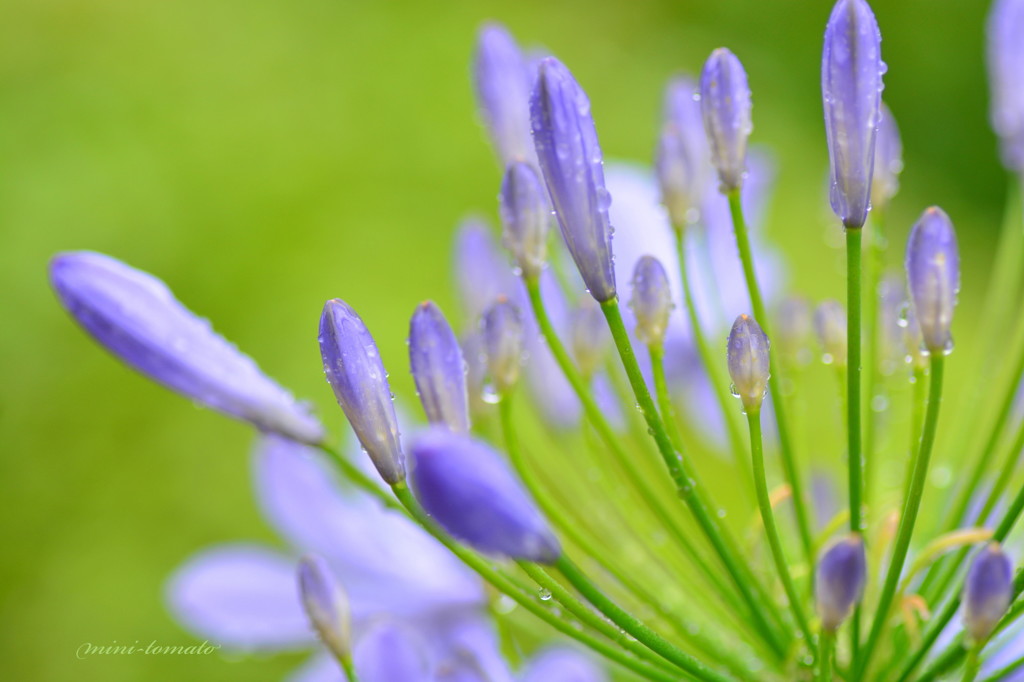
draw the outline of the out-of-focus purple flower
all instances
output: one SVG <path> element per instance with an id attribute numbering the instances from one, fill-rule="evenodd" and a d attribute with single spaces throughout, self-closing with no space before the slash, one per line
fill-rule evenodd
<path id="1" fill-rule="evenodd" d="M 466 365 L 457 338 L 438 306 L 429 300 L 418 305 L 411 319 L 408 343 L 410 356 L 410 364 L 417 392 L 429 422 L 436 424 L 442 424 L 455 431 L 468 432 L 470 428 L 466 376 Z"/>
<path id="2" fill-rule="evenodd" d="M 444 429 L 433 428 L 421 434 L 410 449 L 414 464 L 412 483 L 417 498 L 427 512 L 452 536 L 487 554 L 552 564 L 562 553 L 559 544 L 542 515 L 497 452 L 482 442 Z"/>
<path id="3" fill-rule="evenodd" d="M 913 368 L 921 370 L 928 368 L 929 360 L 924 348 L 921 330 L 912 305 L 908 305 L 905 310 L 903 324 L 904 335 L 903 336 L 905 348 L 907 354 L 906 358 Z"/>
<path id="4" fill-rule="evenodd" d="M 347 596 L 336 580 L 331 569 L 326 560 L 317 555 L 307 555 L 298 562 L 298 581 L 300 598 L 306 613 L 324 645 L 338 658 L 348 658 L 351 654 L 351 633 L 350 612 Z"/>
<path id="5" fill-rule="evenodd" d="M 565 647 L 552 647 L 538 653 L 528 664 L 523 674 L 522 682 L 605 682 L 609 679 L 606 673 L 588 657 L 576 650 Z"/>
<path id="6" fill-rule="evenodd" d="M 907 306 L 904 278 L 896 274 L 890 274 L 882 279 L 879 285 L 878 294 L 880 304 L 878 309 L 877 330 L 879 347 L 878 360 L 879 364 L 878 369 L 885 376 L 891 375 L 900 365 L 905 357 L 903 322 L 901 318 Z"/>
<path id="7" fill-rule="evenodd" d="M 990 118 L 994 129 L 1000 139 L 1003 163 L 1011 170 L 1018 172 L 1024 170 L 1024 43 L 1020 39 L 1024 26 L 1024 3 L 1020 0 L 996 0 L 990 12 L 987 25 L 988 67 L 991 92 Z"/>
<path id="8" fill-rule="evenodd" d="M 664 120 L 655 156 L 655 167 L 661 191 L 661 199 L 668 212 L 673 227 L 678 230 L 698 219 L 700 205 L 705 193 L 711 168 L 710 155 L 702 117 L 698 85 L 687 77 L 676 77 L 669 82 L 665 95 Z"/>
<path id="9" fill-rule="evenodd" d="M 824 352 L 823 358 L 826 364 L 835 364 L 841 367 L 846 366 L 848 358 L 847 318 L 845 308 L 836 300 L 826 300 L 819 305 L 815 312 L 814 319 L 815 329 Z"/>
<path id="10" fill-rule="evenodd" d="M 391 621 L 382 621 L 372 626 L 362 638 L 355 652 L 354 661 L 361 682 L 399 682 L 431 679 L 431 671 L 427 644 L 414 630 Z"/>
<path id="11" fill-rule="evenodd" d="M 755 413 L 759 411 L 765 395 L 770 374 L 769 341 L 762 329 L 752 317 L 744 314 L 737 317 L 728 338 L 727 350 L 728 368 L 733 385 L 734 394 L 739 397 L 746 412 Z"/>
<path id="12" fill-rule="evenodd" d="M 463 333 L 461 337 L 461 345 L 467 368 L 466 381 L 471 418 L 476 418 L 487 411 L 488 402 L 484 399 L 485 385 L 488 375 L 487 359 L 483 342 L 482 333 L 477 329 L 472 329 Z"/>
<path id="13" fill-rule="evenodd" d="M 405 465 L 389 383 L 376 345 L 371 334 L 357 313 L 341 299 L 332 299 L 325 304 L 319 327 L 319 341 L 325 374 L 335 394 L 338 403 L 383 480 L 389 484 L 394 484 L 405 479 Z"/>
<path id="14" fill-rule="evenodd" d="M 866 220 L 869 208 L 874 164 L 876 131 L 879 125 L 882 79 L 885 67 L 881 60 L 880 33 L 873 13 L 865 0 L 837 0 L 826 28 L 822 61 L 822 95 L 831 169 L 830 201 L 833 210 L 847 228 L 861 228 Z"/>
<path id="15" fill-rule="evenodd" d="M 969 570 L 965 581 L 963 595 L 963 619 L 967 633 L 974 642 L 985 642 L 1008 608 L 1013 596 L 1013 564 L 997 542 L 992 542 L 976 557 Z"/>
<path id="16" fill-rule="evenodd" d="M 84 251 L 58 254 L 50 263 L 50 281 L 64 307 L 93 338 L 124 362 L 167 388 L 218 411 L 251 423 L 262 431 L 277 432 L 299 441 L 316 444 L 324 438 L 321 424 L 284 389 L 263 374 L 254 362 L 213 330 L 207 321 L 195 315 L 180 303 L 162 281 L 106 255 Z"/>
<path id="17" fill-rule="evenodd" d="M 488 23 L 482 27 L 479 33 L 474 57 L 474 84 L 478 104 L 503 166 L 515 161 L 531 161 L 535 158 L 530 131 L 529 106 L 530 84 L 530 69 L 514 39 L 504 27 L 495 23 Z"/>
<path id="18" fill-rule="evenodd" d="M 741 188 L 746 170 L 746 152 L 748 139 L 753 129 L 751 113 L 752 107 L 746 73 L 737 57 L 726 48 L 718 48 L 712 52 L 702 71 L 700 85 L 700 99 L 704 126 L 710 146 L 711 161 L 718 172 L 721 192 L 726 193 Z"/>
<path id="19" fill-rule="evenodd" d="M 815 576 L 815 596 L 817 612 L 824 630 L 833 632 L 846 619 L 854 605 L 861 600 L 867 577 L 866 557 L 863 541 L 859 534 L 851 534 L 835 544 L 820 558 Z"/>
<path id="20" fill-rule="evenodd" d="M 488 374 L 491 378 L 494 390 L 500 395 L 511 389 L 519 380 L 524 357 L 524 333 L 522 317 L 518 307 L 502 296 L 484 314 L 481 323 L 481 333 Z"/>
<path id="21" fill-rule="evenodd" d="M 615 275 L 612 262 L 612 229 L 608 214 L 611 198 L 605 186 L 602 155 L 590 109 L 590 102 L 567 68 L 556 59 L 551 57 L 542 60 L 530 104 L 532 127 L 538 159 L 565 242 L 590 293 L 599 302 L 609 301 L 616 296 Z"/>
<path id="22" fill-rule="evenodd" d="M 650 347 L 662 348 L 671 312 L 674 306 L 668 276 L 661 262 L 653 256 L 645 255 L 638 260 L 634 269 L 632 281 L 633 289 L 630 301 L 630 307 L 636 318 L 635 333 L 640 341 Z"/>
<path id="23" fill-rule="evenodd" d="M 875 145 L 874 165 L 871 188 L 871 203 L 873 208 L 880 210 L 886 207 L 899 188 L 899 175 L 903 168 L 902 144 L 897 124 L 888 107 L 882 102 Z"/>
<path id="24" fill-rule="evenodd" d="M 455 240 L 454 261 L 457 287 L 461 296 L 466 317 L 474 323 L 479 319 L 485 309 L 502 295 L 510 297 L 518 291 L 518 285 L 505 256 L 497 244 L 486 224 L 476 219 L 467 219 L 458 229 Z"/>
<path id="25" fill-rule="evenodd" d="M 791 296 L 786 298 L 779 304 L 776 323 L 773 335 L 776 341 L 776 347 L 781 354 L 792 361 L 805 362 L 804 356 L 808 355 L 807 340 L 811 332 L 812 324 L 812 318 L 808 302 L 803 297 Z"/>
<path id="26" fill-rule="evenodd" d="M 906 256 L 907 279 L 916 319 L 921 330 L 924 347 L 931 353 L 948 353 L 952 348 L 951 324 L 959 287 L 960 276 L 959 257 L 955 230 L 948 216 L 938 207 L 927 208 L 913 228 L 908 241 Z"/>
<path id="27" fill-rule="evenodd" d="M 511 253 L 524 278 L 537 278 L 547 261 L 547 240 L 550 217 L 550 209 L 546 193 L 546 189 L 532 166 L 523 162 L 514 162 L 507 167 L 499 197 L 503 227 L 503 243 Z"/>
<path id="28" fill-rule="evenodd" d="M 583 376 L 592 376 L 604 359 L 611 343 L 611 338 L 605 318 L 600 307 L 592 298 L 584 297 L 579 300 L 570 317 L 571 337 L 571 348 L 578 367 Z"/>

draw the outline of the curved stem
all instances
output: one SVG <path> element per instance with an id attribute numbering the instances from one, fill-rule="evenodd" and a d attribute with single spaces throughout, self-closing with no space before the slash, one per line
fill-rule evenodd
<path id="1" fill-rule="evenodd" d="M 775 380 L 768 383 L 778 431 L 782 463 L 786 478 L 790 486 L 799 535 L 806 555 L 808 566 L 815 566 L 814 549 L 802 483 L 796 462 L 785 413 L 786 407 L 780 387 L 782 381 L 777 363 L 773 363 L 772 372 Z M 767 336 L 771 338 L 770 326 L 754 267 L 753 257 L 741 203 L 739 190 L 733 190 L 727 196 L 739 253 L 755 318 Z"/>
<path id="2" fill-rule="evenodd" d="M 793 582 L 776 525 L 768 489 L 764 463 L 762 436 L 759 411 L 750 411 L 747 415 L 749 430 L 753 477 L 761 516 L 768 539 L 775 565 L 797 624 L 801 631 L 809 648 L 813 649 L 814 639 L 802 607 L 799 595 Z"/>
<path id="3" fill-rule="evenodd" d="M 936 434 L 941 397 L 945 358 L 940 353 L 931 355 L 931 375 L 927 408 L 920 446 L 916 454 L 912 482 L 904 504 L 891 560 L 868 639 L 855 663 L 854 679 L 859 680 L 868 669 L 872 655 L 887 621 L 909 547 L 924 489 L 930 457 Z"/>

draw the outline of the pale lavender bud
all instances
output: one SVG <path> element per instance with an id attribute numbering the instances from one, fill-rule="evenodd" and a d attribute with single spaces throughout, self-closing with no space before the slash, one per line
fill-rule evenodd
<path id="1" fill-rule="evenodd" d="M 524 162 L 514 162 L 508 166 L 503 181 L 499 198 L 503 226 L 503 243 L 512 254 L 524 278 L 538 278 L 547 260 L 547 241 L 550 211 L 545 188 L 533 167 Z"/>
<path id="2" fill-rule="evenodd" d="M 332 299 L 325 304 L 319 327 L 319 341 L 325 374 L 338 402 L 361 444 L 385 482 L 392 485 L 405 479 L 405 462 L 400 443 L 398 426 L 387 376 L 376 345 L 371 334 L 357 313 L 341 299 Z"/>
<path id="3" fill-rule="evenodd" d="M 322 441 L 324 434 L 321 424 L 284 389 L 263 374 L 256 364 L 233 345 L 212 330 L 209 322 L 197 316 L 180 303 L 162 281 L 106 255 L 85 251 L 58 254 L 50 263 L 51 283 L 63 306 L 94 339 L 131 367 L 171 390 L 222 413 L 248 422 L 265 432 L 275 432 L 297 441 L 316 444 Z"/>
<path id="4" fill-rule="evenodd" d="M 795 361 L 806 363 L 809 353 L 807 347 L 807 340 L 811 332 L 812 324 L 812 318 L 809 305 L 806 299 L 794 296 L 790 296 L 782 301 L 779 305 L 774 333 L 778 350 L 785 356 Z"/>
<path id="5" fill-rule="evenodd" d="M 903 168 L 902 144 L 898 127 L 888 107 L 882 102 L 876 139 L 873 174 L 871 188 L 871 203 L 873 208 L 881 210 L 886 207 L 899 188 L 899 175 Z"/>
<path id="6" fill-rule="evenodd" d="M 514 39 L 504 27 L 494 22 L 482 27 L 479 33 L 474 58 L 474 83 L 478 105 L 503 166 L 513 161 L 533 160 L 534 156 L 529 117 L 530 69 Z"/>
<path id="7" fill-rule="evenodd" d="M 834 300 L 828 300 L 821 303 L 815 311 L 814 320 L 815 329 L 824 352 L 823 360 L 827 364 L 835 364 L 841 367 L 846 366 L 848 358 L 847 317 L 846 312 L 842 304 Z"/>
<path id="8" fill-rule="evenodd" d="M 837 0 L 826 28 L 822 61 L 822 93 L 831 171 L 830 201 L 833 210 L 847 228 L 860 228 L 865 223 L 870 204 L 876 133 L 879 124 L 882 82 L 885 67 L 881 60 L 880 46 L 881 36 L 873 13 L 865 0 Z"/>
<path id="9" fill-rule="evenodd" d="M 608 214 L 611 198 L 605 186 L 602 155 L 590 109 L 590 102 L 567 68 L 556 59 L 549 57 L 541 62 L 530 105 L 533 134 L 539 163 L 564 240 L 591 295 L 600 303 L 615 298 L 616 290 L 611 240 L 612 232 Z"/>
<path id="10" fill-rule="evenodd" d="M 1024 42 L 1020 39 L 1024 30 L 1024 0 L 997 0 L 992 5 L 987 24 L 988 47 L 987 52 L 991 95 L 990 118 L 994 129 L 1000 139 L 1003 163 L 1011 170 L 1018 172 L 1024 170 Z"/>
<path id="11" fill-rule="evenodd" d="M 499 454 L 483 442 L 433 426 L 418 438 L 410 449 L 414 464 L 412 480 L 414 493 L 425 510 L 453 537 L 488 555 L 553 564 L 561 555 L 561 548 L 547 522 Z"/>
<path id="12" fill-rule="evenodd" d="M 324 645 L 338 658 L 348 658 L 351 654 L 351 624 L 349 603 L 346 594 L 336 580 L 327 562 L 321 556 L 309 555 L 301 559 L 298 566 L 298 580 L 300 596 L 305 612 Z"/>
<path id="13" fill-rule="evenodd" d="M 751 114 L 751 96 L 743 66 L 735 55 L 726 48 L 718 48 L 712 52 L 703 69 L 700 84 L 700 98 L 704 126 L 710 146 L 711 161 L 718 172 L 721 192 L 726 193 L 741 188 L 746 170 L 746 153 L 748 139 L 753 129 Z"/>
<path id="14" fill-rule="evenodd" d="M 608 328 L 606 320 L 599 305 L 592 298 L 581 298 L 577 306 L 572 310 L 570 318 L 570 333 L 573 355 L 582 374 L 587 377 L 592 376 L 605 358 L 612 340 Z"/>
<path id="15" fill-rule="evenodd" d="M 931 353 L 947 353 L 952 350 L 951 324 L 959 287 L 960 272 L 957 242 L 953 225 L 946 213 L 937 207 L 927 208 L 913 228 L 908 241 L 906 260 L 907 279 L 916 318 L 921 330 L 924 346 Z"/>
<path id="16" fill-rule="evenodd" d="M 440 309 L 431 300 L 418 305 L 411 319 L 408 343 L 411 369 L 418 394 L 429 422 L 435 424 L 442 424 L 455 431 L 468 432 L 470 428 L 465 363 L 457 338 Z"/>
<path id="17" fill-rule="evenodd" d="M 860 534 L 851 534 L 831 547 L 819 560 L 815 576 L 815 597 L 817 613 L 824 631 L 835 631 L 848 616 L 854 606 L 862 597 L 867 577 L 867 568 L 864 544 Z"/>
<path id="18" fill-rule="evenodd" d="M 924 347 L 921 330 L 912 306 L 908 304 L 905 309 L 903 322 L 904 332 L 904 342 L 907 353 L 906 359 L 914 369 L 923 370 L 929 366 L 929 359 Z"/>
<path id="19" fill-rule="evenodd" d="M 502 296 L 484 314 L 481 323 L 481 332 L 488 373 L 491 378 L 494 390 L 500 395 L 514 387 L 518 381 L 521 373 L 524 354 L 524 333 L 522 317 L 518 307 Z"/>
<path id="20" fill-rule="evenodd" d="M 728 338 L 727 349 L 728 368 L 732 383 L 733 394 L 740 398 L 745 412 L 754 414 L 760 410 L 767 388 L 770 372 L 769 340 L 757 322 L 749 315 L 740 315 L 735 321 Z"/>
<path id="21" fill-rule="evenodd" d="M 985 642 L 1007 610 L 1013 597 L 1013 568 L 1011 560 L 1002 550 L 998 543 L 992 542 L 979 554 L 972 564 L 965 580 L 963 595 L 963 619 L 967 633 L 974 642 Z"/>
<path id="22" fill-rule="evenodd" d="M 629 305 L 636 319 L 635 333 L 640 341 L 649 347 L 659 347 L 663 346 L 671 311 L 674 307 L 668 275 L 660 261 L 653 256 L 644 255 L 636 263 L 633 274 L 633 290 Z"/>
<path id="23" fill-rule="evenodd" d="M 518 291 L 518 284 L 504 254 L 494 238 L 487 224 L 475 218 L 469 218 L 462 223 L 456 233 L 454 248 L 454 259 L 456 282 L 467 317 L 475 323 L 486 308 L 500 295 L 508 296 Z"/>
<path id="24" fill-rule="evenodd" d="M 671 223 L 677 230 L 696 221 L 699 215 L 699 207 L 704 198 L 710 169 L 710 153 L 702 119 L 699 91 L 696 83 L 686 77 L 677 77 L 669 83 L 665 98 L 665 117 L 656 152 L 655 165 L 661 192 L 661 200 L 668 212 Z"/>
<path id="25" fill-rule="evenodd" d="M 891 375 L 899 366 L 905 356 L 904 347 L 904 327 L 905 322 L 902 318 L 907 307 L 904 281 L 902 275 L 888 275 L 880 282 L 878 292 L 879 302 L 877 326 L 878 326 L 877 336 L 879 347 L 878 359 L 879 363 L 878 369 L 885 376 Z"/>
<path id="26" fill-rule="evenodd" d="M 460 342 L 467 368 L 466 380 L 471 418 L 476 418 L 486 412 L 488 408 L 488 403 L 485 399 L 485 384 L 488 374 L 487 360 L 483 342 L 482 334 L 477 328 L 461 334 Z"/>

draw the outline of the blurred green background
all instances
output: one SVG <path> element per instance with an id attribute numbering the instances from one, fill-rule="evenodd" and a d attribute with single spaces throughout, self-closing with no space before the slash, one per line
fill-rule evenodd
<path id="1" fill-rule="evenodd" d="M 589 92 L 606 156 L 649 160 L 665 78 L 681 68 L 695 73 L 712 48 L 728 44 L 746 64 L 755 96 L 755 141 L 772 147 L 779 162 L 779 184 L 767 231 L 786 251 L 795 288 L 815 298 L 842 295 L 841 253 L 828 247 L 823 175 L 827 163 L 819 90 L 821 38 L 831 2 L 804 0 L 417 2 L 282 0 L 10 0 L 0 30 L 0 456 L 0 678 L 14 680 L 277 679 L 303 659 L 296 655 L 268 659 L 211 657 L 73 657 L 80 643 L 141 640 L 192 642 L 164 611 L 163 579 L 198 548 L 236 538 L 275 540 L 257 513 L 249 482 L 250 429 L 195 407 L 127 370 L 83 336 L 58 306 L 46 282 L 46 260 L 58 250 L 86 248 L 108 252 L 164 279 L 183 301 L 260 362 L 267 373 L 316 403 L 336 434 L 342 419 L 322 379 L 314 329 L 324 299 L 341 295 L 363 313 L 389 363 L 396 393 L 412 395 L 405 359 L 406 323 L 415 304 L 428 296 L 454 312 L 448 257 L 453 226 L 469 210 L 493 215 L 499 172 L 476 117 L 469 81 L 469 60 L 476 29 L 484 19 L 500 19 L 527 45 L 541 45 L 561 56 Z M 908 226 L 925 205 L 941 202 L 958 226 L 966 268 L 958 325 L 963 345 L 977 294 L 984 284 L 1006 185 L 987 123 L 983 43 L 984 2 L 956 0 L 874 0 L 888 66 L 885 95 L 902 128 L 907 157 L 902 190 L 893 207 L 891 263 L 898 264 Z"/>

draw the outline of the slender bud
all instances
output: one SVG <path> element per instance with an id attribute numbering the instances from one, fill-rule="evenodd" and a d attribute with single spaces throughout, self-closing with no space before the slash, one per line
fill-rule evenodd
<path id="1" fill-rule="evenodd" d="M 952 350 L 951 324 L 959 286 L 960 270 L 956 234 L 949 218 L 940 208 L 932 207 L 925 211 L 913 228 L 908 243 L 906 257 L 906 270 L 911 299 L 917 321 L 920 327 L 925 348 L 931 353 L 947 353 Z"/>
<path id="2" fill-rule="evenodd" d="M 408 343 L 411 369 L 418 394 L 429 422 L 435 424 L 442 424 L 455 431 L 466 432 L 470 429 L 466 375 L 466 365 L 457 338 L 438 306 L 429 300 L 418 305 L 411 319 Z"/>
<path id="3" fill-rule="evenodd" d="M 530 279 L 538 277 L 547 260 L 547 240 L 550 212 L 545 188 L 533 167 L 524 162 L 514 162 L 508 166 L 503 181 L 499 199 L 503 226 L 503 242 L 512 254 L 523 277 Z"/>
<path id="4" fill-rule="evenodd" d="M 710 146 L 711 161 L 718 172 L 722 194 L 741 188 L 746 170 L 746 152 L 748 139 L 753 129 L 751 114 L 751 96 L 743 66 L 735 55 L 726 48 L 718 48 L 712 52 L 702 71 L 700 86 L 700 98 L 704 126 Z"/>
<path id="5" fill-rule="evenodd" d="M 263 431 L 279 433 L 297 441 L 316 444 L 322 441 L 324 434 L 321 424 L 284 389 L 263 374 L 256 364 L 233 345 L 213 331 L 207 321 L 197 316 L 180 303 L 162 281 L 106 255 L 84 251 L 58 254 L 50 263 L 51 283 L 63 306 L 95 340 L 128 365 L 169 389 L 220 412 L 248 422 Z"/>
<path id="6" fill-rule="evenodd" d="M 839 541 L 826 552 L 819 561 L 815 577 L 815 597 L 817 611 L 823 630 L 834 632 L 848 616 L 854 606 L 862 597 L 867 576 L 866 556 L 863 541 L 859 534 L 854 533 Z"/>
<path id="7" fill-rule="evenodd" d="M 828 300 L 821 303 L 815 311 L 814 320 L 815 329 L 824 352 L 823 360 L 827 364 L 835 364 L 840 367 L 846 367 L 848 358 L 847 318 L 846 312 L 842 304 L 834 300 Z"/>
<path id="8" fill-rule="evenodd" d="M 530 69 L 514 39 L 504 27 L 495 23 L 488 23 L 479 32 L 474 59 L 474 82 L 477 100 L 481 113 L 503 165 L 516 161 L 535 159 L 530 132 L 529 107 Z"/>
<path id="9" fill-rule="evenodd" d="M 965 581 L 963 596 L 963 619 L 967 633 L 974 642 L 979 643 L 986 641 L 1010 605 L 1013 595 L 1013 568 L 1011 560 L 1002 550 L 998 543 L 992 542 L 981 552 L 971 565 Z"/>
<path id="10" fill-rule="evenodd" d="M 871 191 L 871 204 L 874 209 L 883 210 L 899 189 L 899 175 L 903 169 L 902 144 L 898 127 L 888 107 L 883 103 L 880 109 L 880 115 L 876 139 Z"/>
<path id="11" fill-rule="evenodd" d="M 592 376 L 604 359 L 612 340 L 608 328 L 606 320 L 599 305 L 591 298 L 582 298 L 571 313 L 570 320 L 571 343 L 575 360 L 582 375 L 586 377 Z"/>
<path id="12" fill-rule="evenodd" d="M 518 307 L 502 296 L 484 314 L 481 324 L 482 337 L 488 371 L 495 391 L 500 395 L 514 387 L 519 380 L 524 356 L 524 333 L 522 317 Z"/>
<path id="13" fill-rule="evenodd" d="M 865 0 L 837 0 L 826 28 L 822 61 L 822 89 L 831 174 L 830 200 L 833 210 L 847 228 L 860 228 L 865 223 L 870 204 L 876 133 L 879 123 L 883 72 L 885 68 L 880 55 L 881 36 L 873 13 Z"/>
<path id="14" fill-rule="evenodd" d="M 740 315 L 735 321 L 728 338 L 727 356 L 729 373 L 733 384 L 733 394 L 740 398 L 745 412 L 753 414 L 760 410 L 767 387 L 770 374 L 769 340 L 755 320 L 747 315 Z"/>
<path id="15" fill-rule="evenodd" d="M 602 155 L 590 109 L 590 101 L 567 68 L 556 59 L 548 57 L 542 60 L 530 104 L 533 135 L 539 163 L 564 240 L 591 295 L 600 303 L 615 298 L 616 289 L 612 252 L 612 230 L 608 214 L 611 198 L 605 186 Z"/>
<path id="16" fill-rule="evenodd" d="M 993 127 L 1000 139 L 1001 153 L 1004 165 L 1011 170 L 1017 172 L 1024 170 L 1024 76 L 1024 42 L 1020 38 L 1024 29 L 1024 0 L 996 0 L 991 9 L 987 25 L 988 47 L 987 51 L 991 98 L 990 116 Z"/>
<path id="17" fill-rule="evenodd" d="M 391 486 L 405 479 L 405 463 L 400 444 L 398 425 L 386 372 L 372 336 L 357 313 L 341 299 L 333 299 L 326 302 L 320 322 L 319 340 L 325 375 L 335 394 L 338 403 L 383 480 Z"/>
<path id="18" fill-rule="evenodd" d="M 422 506 L 449 534 L 488 555 L 553 564 L 562 553 L 559 544 L 542 515 L 497 452 L 484 443 L 464 435 L 433 427 L 418 437 L 411 449 L 414 465 L 412 481 L 415 494 Z"/>
<path id="19" fill-rule="evenodd" d="M 806 364 L 810 354 L 806 344 L 810 335 L 812 326 L 811 314 L 808 302 L 801 297 L 791 296 L 783 300 L 778 307 L 777 322 L 774 333 L 777 348 L 785 358 L 791 361 Z"/>
<path id="20" fill-rule="evenodd" d="M 699 207 L 704 197 L 710 169 L 710 154 L 702 119 L 698 86 L 688 78 L 680 77 L 669 82 L 665 98 L 665 118 L 656 153 L 655 166 L 661 192 L 661 199 L 667 210 L 673 227 L 678 230 L 698 219 Z"/>
<path id="21" fill-rule="evenodd" d="M 321 556 L 309 555 L 301 559 L 298 566 L 298 579 L 300 596 L 305 612 L 324 645 L 338 658 L 347 660 L 351 655 L 351 628 L 349 603 L 346 594 L 336 580 L 327 562 Z"/>
<path id="22" fill-rule="evenodd" d="M 460 342 L 467 368 L 466 380 L 471 420 L 486 412 L 489 404 L 485 401 L 484 390 L 488 372 L 487 360 L 481 331 L 474 329 L 465 332 L 461 335 Z"/>
<path id="23" fill-rule="evenodd" d="M 673 307 L 670 284 L 666 271 L 659 260 L 649 255 L 644 255 L 636 263 L 633 274 L 633 290 L 629 305 L 636 318 L 635 332 L 638 339 L 649 347 L 663 347 L 671 311 Z"/>

